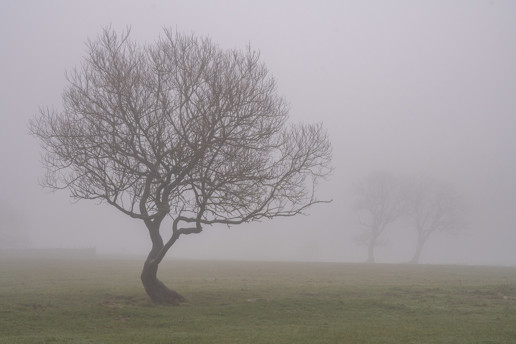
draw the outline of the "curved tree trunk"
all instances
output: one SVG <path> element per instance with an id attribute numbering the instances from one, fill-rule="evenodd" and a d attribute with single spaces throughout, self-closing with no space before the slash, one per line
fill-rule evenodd
<path id="1" fill-rule="evenodd" d="M 417 244 L 416 250 L 412 258 L 409 263 L 414 264 L 418 264 L 419 262 L 420 257 L 425 241 L 424 239 L 419 238 Z"/>
<path id="2" fill-rule="evenodd" d="M 141 279 L 146 292 L 153 302 L 159 304 L 177 305 L 180 303 L 185 301 L 185 298 L 173 290 L 169 289 L 166 285 L 157 278 L 158 263 L 152 262 L 152 258 L 149 256 L 146 261 L 143 268 L 141 275 Z"/>
<path id="3" fill-rule="evenodd" d="M 141 280 L 147 294 L 154 303 L 160 304 L 177 305 L 180 303 L 185 301 L 185 298 L 173 290 L 169 289 L 166 285 L 157 278 L 157 273 L 159 264 L 162 260 L 166 252 L 179 237 L 174 236 L 166 246 L 165 246 L 159 231 L 159 226 L 160 222 L 156 221 L 157 222 L 148 222 L 147 225 L 152 243 L 152 248 L 145 262 L 141 275 Z"/>
<path id="4" fill-rule="evenodd" d="M 375 263 L 374 250 L 374 249 L 376 245 L 376 237 L 372 237 L 370 241 L 368 247 L 368 254 L 367 263 Z"/>

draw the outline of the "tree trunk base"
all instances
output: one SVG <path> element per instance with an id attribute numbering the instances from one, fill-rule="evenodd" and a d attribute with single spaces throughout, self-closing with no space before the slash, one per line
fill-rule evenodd
<path id="1" fill-rule="evenodd" d="M 153 302 L 157 304 L 168 305 L 178 305 L 186 300 L 185 298 L 175 291 L 170 289 L 162 282 L 157 278 L 157 272 L 158 264 L 151 264 L 145 263 L 141 276 L 141 279 L 144 287 L 147 294 Z"/>
<path id="2" fill-rule="evenodd" d="M 181 303 L 187 301 L 184 297 L 175 291 L 170 289 L 164 284 L 160 281 L 156 279 L 156 280 L 150 283 L 144 282 L 145 291 L 151 299 L 153 303 L 164 305 L 178 305 Z"/>

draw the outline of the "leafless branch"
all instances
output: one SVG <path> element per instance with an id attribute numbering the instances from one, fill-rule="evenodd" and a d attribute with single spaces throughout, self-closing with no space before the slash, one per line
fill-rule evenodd
<path id="1" fill-rule="evenodd" d="M 156 247 L 154 258 L 158 261 L 181 234 L 200 233 L 202 225 L 223 224 L 233 225 L 268 218 L 302 214 L 312 205 L 326 202 L 315 197 L 317 184 L 331 173 L 331 146 L 322 125 L 287 124 L 288 107 L 284 99 L 277 95 L 275 80 L 260 61 L 258 52 L 251 50 L 222 50 L 210 40 L 167 30 L 154 44 L 140 45 L 131 40 L 129 29 L 119 34 L 108 27 L 95 39 L 87 42 L 88 53 L 81 66 L 67 73 L 68 84 L 63 95 L 63 107 L 61 111 L 42 109 L 30 126 L 31 133 L 40 139 L 44 152 L 43 160 L 47 173 L 44 184 L 51 189 L 68 189 L 73 199 L 92 199 L 101 200 L 127 215 L 144 221 Z M 159 234 L 160 224 L 167 215 L 173 218 L 173 235 L 165 244 Z"/>

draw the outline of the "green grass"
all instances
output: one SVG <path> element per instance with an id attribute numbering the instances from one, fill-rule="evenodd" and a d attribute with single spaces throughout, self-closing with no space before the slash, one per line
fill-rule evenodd
<path id="1" fill-rule="evenodd" d="M 201 262 L 189 261 L 167 261 L 162 264 L 159 274 L 164 282 L 187 298 L 188 302 L 178 307 L 156 306 L 149 302 L 139 281 L 139 274 L 142 262 L 134 260 L 95 259 L 91 260 L 25 260 L 3 259 L 0 263 L 0 343 L 413 343 L 516 343 L 516 267 L 496 267 L 382 265 L 313 263 Z"/>

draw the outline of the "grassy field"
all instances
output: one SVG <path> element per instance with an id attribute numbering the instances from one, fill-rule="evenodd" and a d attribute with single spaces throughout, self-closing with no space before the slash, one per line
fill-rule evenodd
<path id="1" fill-rule="evenodd" d="M 516 268 L 496 267 L 385 265 L 314 263 L 205 262 L 187 261 L 167 261 L 162 264 L 160 276 L 165 283 L 188 298 L 188 302 L 178 307 L 155 306 L 148 301 L 139 280 L 141 261 L 106 259 L 78 260 L 27 260 L 1 259 L 0 264 L 0 343 L 413 343 L 516 343 Z"/>

